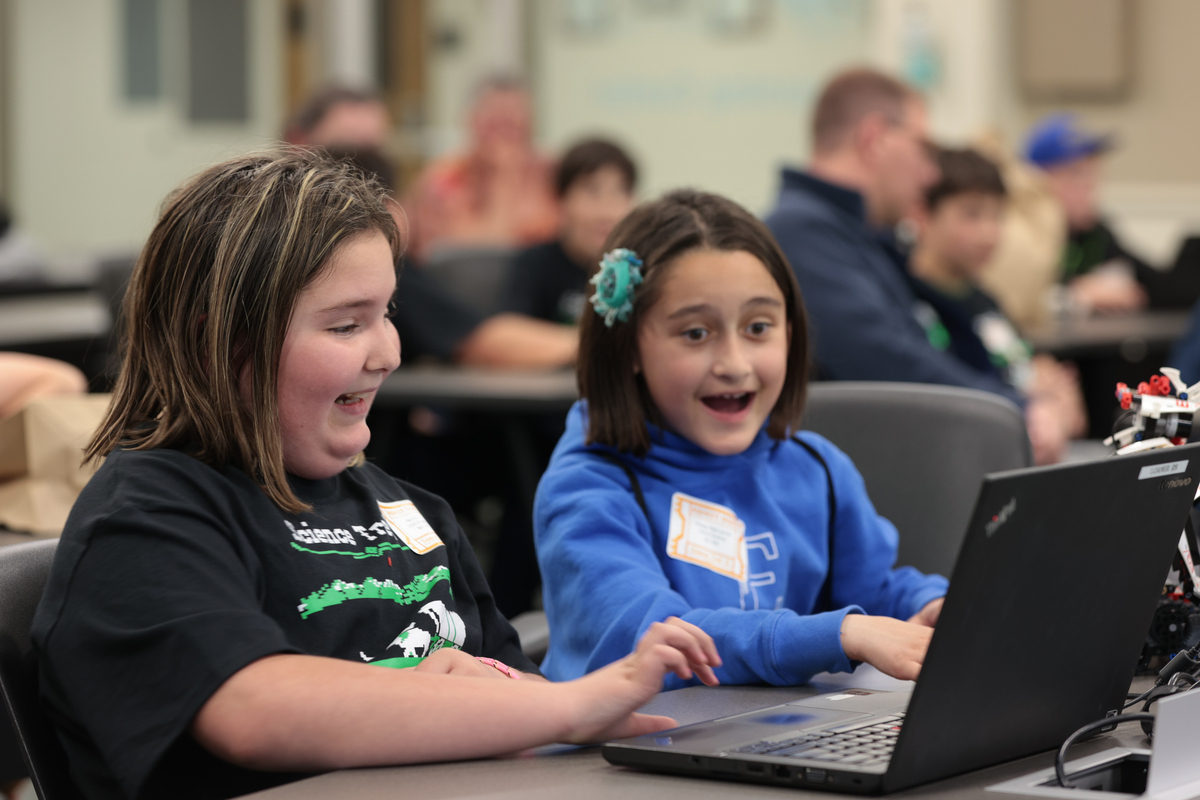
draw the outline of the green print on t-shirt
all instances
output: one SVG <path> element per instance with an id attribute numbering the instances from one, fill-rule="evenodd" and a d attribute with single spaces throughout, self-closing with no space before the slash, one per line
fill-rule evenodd
<path id="1" fill-rule="evenodd" d="M 401 586 L 389 579 L 382 581 L 368 577 L 360 584 L 336 580 L 324 586 L 302 599 L 298 608 L 303 619 L 325 609 L 351 600 L 368 599 L 390 600 L 401 605 L 405 605 L 425 600 L 439 581 L 450 581 L 449 567 L 438 565 L 425 574 L 415 576 L 408 584 Z"/>
<path id="2" fill-rule="evenodd" d="M 298 551 L 320 555 L 346 555 L 358 560 L 384 555 L 391 550 L 407 551 L 411 549 L 400 543 L 386 542 L 377 546 L 369 545 L 360 552 L 356 552 L 341 550 L 317 550 L 306 547 L 296 542 L 292 542 L 291 546 Z"/>

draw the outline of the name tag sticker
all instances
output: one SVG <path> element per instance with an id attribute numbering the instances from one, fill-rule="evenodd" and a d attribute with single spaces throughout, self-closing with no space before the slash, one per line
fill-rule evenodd
<path id="1" fill-rule="evenodd" d="M 414 553 L 422 555 L 444 544 L 438 535 L 410 500 L 389 503 L 377 502 L 383 518 L 397 535 Z"/>
<path id="2" fill-rule="evenodd" d="M 669 557 L 697 565 L 722 575 L 741 581 L 747 580 L 747 566 L 745 544 L 745 525 L 730 508 L 676 492 L 672 496 L 667 551 Z"/>
<path id="3" fill-rule="evenodd" d="M 1139 472 L 1138 479 L 1143 480 L 1176 474 L 1184 472 L 1189 464 L 1187 460 L 1143 466 Z"/>

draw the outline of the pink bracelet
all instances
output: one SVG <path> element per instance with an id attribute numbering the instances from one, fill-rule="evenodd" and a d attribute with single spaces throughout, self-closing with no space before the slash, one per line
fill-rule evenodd
<path id="1" fill-rule="evenodd" d="M 522 676 L 518 671 L 513 669 L 507 665 L 500 661 L 489 657 L 476 657 L 478 661 L 486 665 L 493 667 L 509 678 L 515 680 L 520 680 Z"/>

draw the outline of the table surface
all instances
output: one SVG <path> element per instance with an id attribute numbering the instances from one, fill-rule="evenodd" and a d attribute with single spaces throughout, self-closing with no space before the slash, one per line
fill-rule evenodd
<path id="1" fill-rule="evenodd" d="M 110 331 L 112 320 L 108 307 L 97 294 L 89 290 L 53 294 L 18 296 L 0 299 L 0 347 L 49 342 L 90 339 L 106 335 Z"/>
<path id="2" fill-rule="evenodd" d="M 1147 311 L 1142 313 L 1096 316 L 1072 316 L 1054 320 L 1028 333 L 1028 338 L 1036 350 L 1063 356 L 1077 355 L 1123 347 L 1167 347 L 1187 330 L 1189 311 Z"/>
<path id="3" fill-rule="evenodd" d="M 610 765 L 602 759 L 599 749 L 550 746 L 519 757 L 464 762 L 336 771 L 244 797 L 259 800 L 326 800 L 337 797 L 352 797 L 361 800 L 415 796 L 430 800 L 642 800 L 726 800 L 734 793 L 740 798 L 786 799 L 798 795 L 829 798 L 847 795 L 770 786 L 648 773 Z M 850 687 L 885 689 L 909 689 L 913 685 L 888 678 L 865 665 L 850 675 L 819 675 L 807 686 L 784 688 L 754 686 L 709 688 L 695 687 L 660 694 L 644 710 L 672 716 L 682 725 L 765 707 L 803 697 Z M 1053 766 L 1053 753 L 1044 753 L 890 795 L 904 797 L 997 800 L 1005 795 L 986 792 L 986 787 Z M 1072 750 L 1072 759 L 1117 746 L 1148 747 L 1137 725 L 1125 725 L 1116 732 L 1082 743 Z M 1138 679 L 1134 688 L 1148 684 L 1149 679 Z"/>
<path id="4" fill-rule="evenodd" d="M 504 412 L 565 412 L 578 397 L 574 369 L 563 369 L 550 371 L 504 370 L 434 365 L 420 365 L 412 367 L 401 367 L 387 378 L 376 395 L 375 407 L 392 407 L 431 406 L 450 409 Z"/>

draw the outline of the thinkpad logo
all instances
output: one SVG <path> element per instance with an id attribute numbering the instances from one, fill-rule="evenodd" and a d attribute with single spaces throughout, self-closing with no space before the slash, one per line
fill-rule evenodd
<path id="1" fill-rule="evenodd" d="M 1161 490 L 1180 488 L 1190 486 L 1192 482 L 1192 477 L 1185 477 L 1183 478 L 1165 479 L 1160 485 Z"/>
<path id="2" fill-rule="evenodd" d="M 985 524 L 985 534 L 990 538 L 1010 517 L 1016 511 L 1016 499 L 1014 497 L 1000 509 L 998 513 L 992 517 L 992 519 Z"/>

